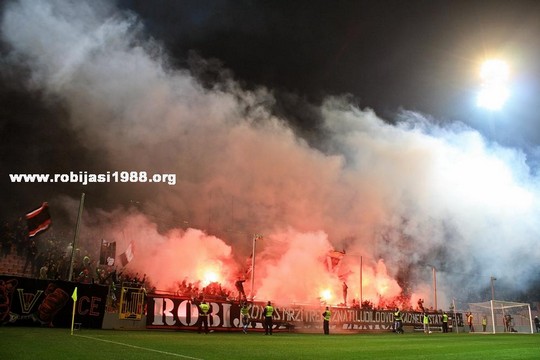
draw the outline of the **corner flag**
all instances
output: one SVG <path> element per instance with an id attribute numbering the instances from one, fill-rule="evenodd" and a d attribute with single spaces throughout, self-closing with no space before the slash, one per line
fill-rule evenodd
<path id="1" fill-rule="evenodd" d="M 73 335 L 74 325 L 74 320 L 76 307 L 77 297 L 77 287 L 75 287 L 75 288 L 71 297 L 72 297 L 73 301 L 72 321 L 71 326 L 71 335 Z"/>

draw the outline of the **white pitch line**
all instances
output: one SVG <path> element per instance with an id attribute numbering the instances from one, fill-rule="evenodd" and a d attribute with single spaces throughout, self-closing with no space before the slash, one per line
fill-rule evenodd
<path id="1" fill-rule="evenodd" d="M 91 339 L 123 346 L 129 347 L 137 349 L 149 351 L 178 357 L 189 359 L 198 360 L 204 360 L 204 359 L 188 356 L 175 353 L 168 352 L 154 349 L 142 347 L 134 345 L 108 340 L 82 335 L 74 335 L 76 336 Z"/>

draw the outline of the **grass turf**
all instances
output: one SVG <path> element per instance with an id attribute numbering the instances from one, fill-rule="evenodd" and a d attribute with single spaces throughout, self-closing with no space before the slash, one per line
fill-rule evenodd
<path id="1" fill-rule="evenodd" d="M 73 337 L 68 329 L 25 328 L 20 327 L 0 327 L 0 359 L 59 359 L 200 359 L 208 360 L 219 359 L 249 360 L 264 359 L 336 359 L 341 360 L 354 359 L 540 359 L 540 334 L 435 334 L 409 333 L 398 335 L 390 333 L 378 334 L 332 334 L 328 336 L 317 334 L 274 333 L 271 337 L 258 333 L 211 333 L 207 335 L 194 332 L 87 330 L 75 331 Z"/>

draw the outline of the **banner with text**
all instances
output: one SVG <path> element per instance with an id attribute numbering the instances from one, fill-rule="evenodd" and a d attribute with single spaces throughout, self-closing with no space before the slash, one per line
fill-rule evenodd
<path id="1" fill-rule="evenodd" d="M 41 326 L 65 328 L 71 328 L 73 304 L 72 293 L 77 286 L 77 300 L 74 323 L 80 323 L 83 328 L 101 328 L 103 320 L 108 290 L 107 286 L 92 284 L 86 284 L 57 280 L 48 280 L 0 275 L 0 325 L 6 326 L 10 325 L 17 326 Z"/>
<path id="2" fill-rule="evenodd" d="M 154 294 L 148 294 L 147 319 L 146 328 L 151 329 L 197 329 L 199 315 L 197 307 L 189 298 Z M 333 331 L 388 331 L 392 330 L 394 320 L 392 311 L 382 310 L 370 310 L 339 307 L 330 307 L 332 314 L 330 324 Z M 282 306 L 276 305 L 273 322 L 275 330 L 293 330 L 302 332 L 317 331 L 322 331 L 322 326 L 324 306 L 293 305 L 289 306 Z M 209 326 L 215 330 L 241 330 L 240 304 L 236 302 L 221 301 L 208 301 L 211 307 L 211 313 L 209 317 Z M 250 329 L 263 329 L 263 312 L 266 304 L 262 302 L 251 303 L 250 314 Z M 417 312 L 402 312 L 403 326 L 422 327 L 422 314 Z M 437 327 L 442 326 L 442 313 L 429 313 L 430 326 Z"/>

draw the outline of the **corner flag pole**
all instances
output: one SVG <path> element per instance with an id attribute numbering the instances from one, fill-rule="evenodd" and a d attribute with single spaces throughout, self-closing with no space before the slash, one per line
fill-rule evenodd
<path id="1" fill-rule="evenodd" d="M 71 330 L 71 335 L 73 335 L 74 327 L 74 320 L 76 307 L 77 297 L 77 288 L 76 286 L 72 295 L 73 303 L 72 317 Z"/>

